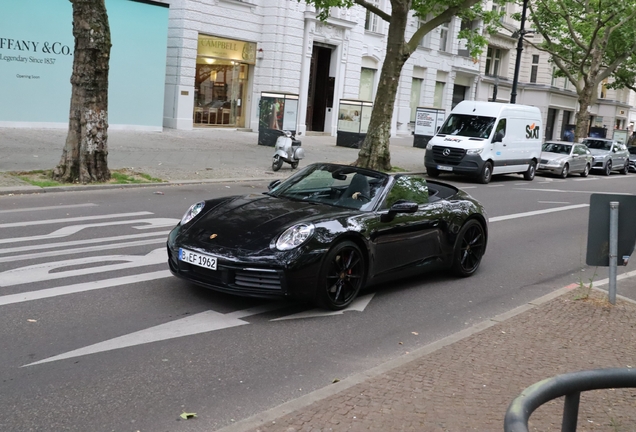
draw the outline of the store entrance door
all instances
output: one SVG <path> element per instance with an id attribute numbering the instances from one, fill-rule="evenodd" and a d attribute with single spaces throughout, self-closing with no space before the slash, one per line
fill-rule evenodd
<path id="1" fill-rule="evenodd" d="M 310 66 L 309 87 L 308 91 L 307 104 L 306 127 L 308 131 L 324 131 L 325 127 L 325 120 L 326 108 L 331 108 L 333 104 L 334 79 L 329 77 L 330 63 L 332 52 L 332 48 L 314 44 Z"/>
<path id="2" fill-rule="evenodd" d="M 195 88 L 194 125 L 244 127 L 245 122 L 243 106 L 247 84 L 248 65 L 234 61 L 203 57 L 197 57 Z"/>

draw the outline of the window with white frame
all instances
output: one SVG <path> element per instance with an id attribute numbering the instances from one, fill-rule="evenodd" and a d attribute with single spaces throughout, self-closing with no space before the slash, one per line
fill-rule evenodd
<path id="1" fill-rule="evenodd" d="M 380 25 L 380 18 L 375 14 L 367 10 L 366 13 L 365 30 L 373 32 L 381 32 Z M 379 8 L 380 6 L 380 0 L 366 0 L 371 4 Z"/>
<path id="2" fill-rule="evenodd" d="M 439 51 L 446 52 L 450 51 L 449 50 L 449 35 L 450 21 L 448 21 L 443 23 L 439 26 L 440 34 L 440 40 Z"/>
<path id="3" fill-rule="evenodd" d="M 416 110 L 419 105 L 423 80 L 424 79 L 418 78 L 413 78 L 412 81 L 410 100 L 410 122 L 415 122 L 416 116 Z"/>
<path id="4" fill-rule="evenodd" d="M 425 48 L 430 48 L 430 32 L 429 32 L 421 38 L 418 45 Z M 419 18 L 421 19 L 418 19 L 418 29 L 422 27 L 427 21 L 423 19 Z"/>
<path id="5" fill-rule="evenodd" d="M 359 93 L 359 99 L 367 101 L 373 101 L 375 77 L 376 69 L 366 68 L 362 67 L 361 70 L 360 82 Z"/>
<path id="6" fill-rule="evenodd" d="M 538 70 L 539 64 L 539 55 L 532 55 L 532 61 L 530 79 L 530 83 L 536 83 L 537 81 Z"/>
<path id="7" fill-rule="evenodd" d="M 505 8 L 505 3 L 500 4 L 497 0 L 494 0 L 492 6 L 492 7 L 491 11 L 500 13 L 501 15 L 500 21 L 503 21 L 505 14 L 506 9 Z"/>
<path id="8" fill-rule="evenodd" d="M 437 81 L 435 84 L 435 89 L 433 105 L 436 108 L 443 108 L 443 99 L 445 87 L 445 83 Z"/>
<path id="9" fill-rule="evenodd" d="M 605 99 L 607 96 L 607 88 L 608 80 L 606 77 L 601 84 L 601 88 L 599 96 L 601 99 Z"/>
<path id="10" fill-rule="evenodd" d="M 551 86 L 556 86 L 556 79 L 557 81 L 556 75 L 556 71 L 557 73 L 556 67 L 553 66 L 552 68 L 551 79 Z"/>
<path id="11" fill-rule="evenodd" d="M 499 71 L 502 55 L 502 50 L 498 48 L 488 47 L 487 52 L 486 62 L 485 69 L 485 74 L 489 76 L 499 76 Z"/>

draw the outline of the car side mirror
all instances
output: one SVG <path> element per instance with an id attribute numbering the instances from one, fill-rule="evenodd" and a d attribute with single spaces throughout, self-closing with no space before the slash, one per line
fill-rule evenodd
<path id="1" fill-rule="evenodd" d="M 614 147 L 612 150 L 613 153 L 616 153 L 617 151 L 618 150 Z"/>
<path id="2" fill-rule="evenodd" d="M 269 192 L 270 191 L 276 187 L 281 183 L 281 180 L 279 179 L 275 180 L 273 180 L 273 181 L 269 183 L 268 188 Z"/>
<path id="3" fill-rule="evenodd" d="M 418 209 L 418 204 L 414 202 L 402 199 L 395 202 L 390 208 L 388 213 L 415 213 Z"/>
<path id="4" fill-rule="evenodd" d="M 504 135 L 504 133 L 500 131 L 496 132 L 492 140 L 492 143 L 502 142 Z"/>

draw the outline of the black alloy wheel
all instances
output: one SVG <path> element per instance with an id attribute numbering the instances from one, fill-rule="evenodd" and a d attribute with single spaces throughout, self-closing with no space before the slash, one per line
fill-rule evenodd
<path id="1" fill-rule="evenodd" d="M 536 163 L 535 161 L 531 161 L 529 166 L 527 170 L 523 175 L 525 180 L 530 181 L 534 179 L 536 171 Z"/>
<path id="2" fill-rule="evenodd" d="M 464 224 L 459 233 L 455 244 L 455 248 L 453 254 L 453 260 L 452 269 L 455 274 L 462 277 L 468 277 L 475 273 L 479 266 L 482 258 L 485 252 L 486 242 L 486 236 L 484 228 L 476 219 L 471 219 Z"/>
<path id="3" fill-rule="evenodd" d="M 603 173 L 605 176 L 609 176 L 611 174 L 612 168 L 612 161 L 610 160 L 609 159 L 606 165 L 605 165 Z"/>
<path id="4" fill-rule="evenodd" d="M 564 166 L 560 175 L 561 178 L 567 178 L 567 177 L 569 173 L 569 164 L 566 163 Z"/>
<path id="5" fill-rule="evenodd" d="M 273 158 L 272 165 L 272 169 L 273 171 L 277 171 L 281 168 L 283 164 L 283 160 L 282 159 L 279 155 L 275 155 Z"/>
<path id="6" fill-rule="evenodd" d="M 586 164 L 586 165 L 583 172 L 580 173 L 581 177 L 588 177 L 589 173 L 591 169 L 591 168 L 590 164 Z"/>
<path id="7" fill-rule="evenodd" d="M 491 162 L 487 161 L 484 165 L 480 174 L 478 178 L 479 182 L 483 184 L 487 184 L 491 181 L 492 177 L 492 171 L 493 167 Z"/>
<path id="8" fill-rule="evenodd" d="M 341 310 L 349 306 L 356 297 L 363 285 L 365 278 L 366 265 L 360 248 L 354 243 L 350 241 L 343 241 L 332 248 L 327 255 L 323 264 L 321 271 L 321 276 L 319 284 L 318 301 L 321 306 L 331 310 Z"/>
<path id="9" fill-rule="evenodd" d="M 626 161 L 624 167 L 619 172 L 624 175 L 627 175 L 629 170 L 629 163 L 630 162 Z"/>

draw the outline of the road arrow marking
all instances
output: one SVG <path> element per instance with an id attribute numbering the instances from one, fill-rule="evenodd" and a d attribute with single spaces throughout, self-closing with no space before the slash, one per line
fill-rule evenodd
<path id="1" fill-rule="evenodd" d="M 370 302 L 375 294 L 375 293 L 360 297 L 359 297 L 353 301 L 351 305 L 346 309 L 338 311 L 327 311 L 323 309 L 314 309 L 283 317 L 270 320 L 273 321 L 278 321 L 294 319 L 299 319 L 321 317 L 345 314 L 345 312 L 354 311 L 363 312 Z"/>
<path id="2" fill-rule="evenodd" d="M 287 302 L 275 302 L 226 314 L 222 314 L 214 311 L 207 311 L 119 337 L 55 356 L 22 366 L 25 367 L 86 355 L 155 342 L 204 333 L 249 324 L 249 322 L 239 319 L 248 316 L 258 314 L 288 306 Z"/>
<path id="3" fill-rule="evenodd" d="M 99 256 L 88 257 L 77 259 L 66 260 L 28 266 L 10 270 L 0 273 L 0 287 L 4 287 L 51 280 L 84 275 L 153 265 L 165 263 L 168 260 L 166 248 L 158 248 L 143 256 L 131 255 L 121 255 Z M 57 270 L 61 268 L 95 263 L 110 262 L 116 262 L 123 261 L 125 263 L 98 266 L 73 270 L 61 271 L 51 273 L 52 270 Z"/>

